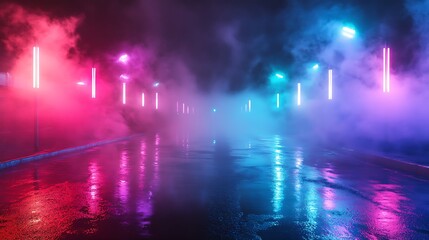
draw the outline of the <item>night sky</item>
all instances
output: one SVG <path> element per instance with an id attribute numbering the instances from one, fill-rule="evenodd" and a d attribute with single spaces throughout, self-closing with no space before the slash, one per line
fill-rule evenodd
<path id="1" fill-rule="evenodd" d="M 373 1 L 351 0 L 332 1 L 288 0 L 254 1 L 200 0 L 196 1 L 176 0 L 77 0 L 73 1 L 43 0 L 39 1 L 27 0 L 3 1 L 0 16 L 0 39 L 3 43 L 0 48 L 1 71 L 6 71 L 13 66 L 13 60 L 23 51 L 18 43 L 13 49 L 5 47 L 4 42 L 10 40 L 11 35 L 29 35 L 25 39 L 29 42 L 33 41 L 30 26 L 24 22 L 19 24 L 10 21 L 9 16 L 14 9 L 8 8 L 12 4 L 19 6 L 32 13 L 48 16 L 51 21 L 63 21 L 74 16 L 79 19 L 73 33 L 77 40 L 76 45 L 69 49 L 67 57 L 77 57 L 82 60 L 89 59 L 105 66 L 109 65 L 109 57 L 131 49 L 141 48 L 151 52 L 150 60 L 144 63 L 152 71 L 151 75 L 157 78 L 172 79 L 168 81 L 181 81 L 174 69 L 166 70 L 166 62 L 179 62 L 186 67 L 201 90 L 209 90 L 219 84 L 227 86 L 228 91 L 240 91 L 247 88 L 256 89 L 267 84 L 269 73 L 276 69 L 282 69 L 292 78 L 303 74 L 301 66 L 311 61 L 318 61 L 318 55 L 331 41 L 334 33 L 327 28 L 334 23 L 352 23 L 356 28 L 364 46 L 370 48 L 375 45 L 381 46 L 387 42 L 395 50 L 393 65 L 397 71 L 409 71 L 418 60 L 416 54 L 422 47 L 417 37 L 421 28 L 417 25 L 423 15 L 416 13 L 429 4 L 422 1 Z"/>

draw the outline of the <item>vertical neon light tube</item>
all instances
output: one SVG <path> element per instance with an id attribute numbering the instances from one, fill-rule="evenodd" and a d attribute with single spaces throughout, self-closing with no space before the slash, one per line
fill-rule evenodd
<path id="1" fill-rule="evenodd" d="M 155 107 L 157 111 L 159 106 L 158 97 L 158 92 L 156 92 L 156 96 Z"/>
<path id="2" fill-rule="evenodd" d="M 386 92 L 386 48 L 383 48 L 383 92 Z"/>
<path id="3" fill-rule="evenodd" d="M 141 103 L 143 108 L 145 105 L 145 95 L 146 94 L 142 93 L 142 102 Z"/>
<path id="4" fill-rule="evenodd" d="M 297 105 L 300 106 L 301 104 L 301 83 L 298 83 L 297 86 Z"/>
<path id="5" fill-rule="evenodd" d="M 185 103 L 183 103 L 182 106 L 182 113 L 185 114 Z"/>
<path id="6" fill-rule="evenodd" d="M 280 106 L 279 92 L 278 94 L 277 92 L 276 99 L 276 105 L 278 109 Z"/>
<path id="7" fill-rule="evenodd" d="M 124 83 L 126 82 L 122 83 L 122 103 L 125 104 L 126 104 L 126 83 Z"/>
<path id="8" fill-rule="evenodd" d="M 33 47 L 33 88 L 39 88 L 40 86 L 40 64 L 39 51 L 39 47 Z"/>
<path id="9" fill-rule="evenodd" d="M 250 113 L 251 111 L 251 101 L 249 98 L 248 105 L 248 109 Z"/>
<path id="10" fill-rule="evenodd" d="M 333 88 L 332 75 L 332 69 L 329 69 L 328 72 L 328 99 L 331 100 L 333 99 L 333 91 L 332 86 Z"/>
<path id="11" fill-rule="evenodd" d="M 390 48 L 387 48 L 387 61 L 386 66 L 387 64 L 386 68 L 387 66 L 386 75 L 386 90 L 389 94 L 390 90 Z"/>
<path id="12" fill-rule="evenodd" d="M 92 98 L 96 98 L 96 68 L 93 67 L 92 70 L 92 76 L 91 80 L 92 78 L 91 91 L 91 96 Z"/>

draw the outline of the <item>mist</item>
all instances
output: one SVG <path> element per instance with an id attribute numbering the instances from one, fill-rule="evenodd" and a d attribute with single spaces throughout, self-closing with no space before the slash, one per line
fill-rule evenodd
<path id="1" fill-rule="evenodd" d="M 428 49 L 427 12 L 429 5 L 423 1 L 397 1 L 363 5 L 356 1 L 343 2 L 335 1 L 272 1 L 268 3 L 213 1 L 208 0 L 192 4 L 185 1 L 128 1 L 122 4 L 116 0 L 105 4 L 98 1 L 88 5 L 78 0 L 72 9 L 58 3 L 35 7 L 25 2 L 4 4 L 0 16 L 11 20 L 2 25 L 2 51 L 8 59 L 2 58 L 1 66 L 12 75 L 17 101 L 11 102 L 5 109 L 23 109 L 33 103 L 34 91 L 31 87 L 32 65 L 32 47 L 37 44 L 41 50 L 41 87 L 38 93 L 42 124 L 62 131 L 62 137 L 99 139 L 137 132 L 162 131 L 172 133 L 181 130 L 214 137 L 222 135 L 257 135 L 274 132 L 292 135 L 304 140 L 326 144 L 349 145 L 381 149 L 400 150 L 413 144 L 418 151 L 425 151 L 429 138 L 429 130 L 425 125 L 429 118 L 425 105 L 428 96 Z M 383 47 L 391 48 L 391 88 L 389 93 L 383 93 Z M 97 99 L 91 99 L 91 67 L 97 67 Z M 351 40 L 340 33 L 343 26 L 354 27 L 357 35 Z M 333 71 L 333 100 L 328 100 L 328 69 Z M 129 56 L 129 63 L 122 64 L 116 59 L 125 53 Z M 127 87 L 126 105 L 122 101 L 122 86 L 125 81 Z M 33 111 L 18 112 L 31 123 Z M 297 104 L 297 83 L 301 83 L 301 106 Z M 127 74 L 127 81 L 119 79 L 122 74 Z M 85 82 L 84 86 L 76 85 L 78 81 Z M 276 80 L 276 73 L 283 78 Z"/>

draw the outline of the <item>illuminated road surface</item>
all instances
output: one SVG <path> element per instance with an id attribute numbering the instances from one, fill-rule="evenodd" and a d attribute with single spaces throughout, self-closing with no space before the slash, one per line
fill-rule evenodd
<path id="1" fill-rule="evenodd" d="M 189 139 L 178 136 L 170 137 L 154 135 L 125 142 L 104 146 L 81 153 L 29 163 L 0 171 L 0 239 L 261 239 L 429 239 L 429 210 L 428 183 L 342 156 L 333 152 L 302 146 L 279 136 L 236 140 L 224 139 Z"/>

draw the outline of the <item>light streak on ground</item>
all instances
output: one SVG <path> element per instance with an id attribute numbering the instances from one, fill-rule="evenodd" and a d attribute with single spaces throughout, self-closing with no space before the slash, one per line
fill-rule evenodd
<path id="1" fill-rule="evenodd" d="M 328 99 L 331 100 L 333 99 L 333 91 L 332 86 L 333 88 L 332 75 L 332 69 L 329 69 L 328 72 Z"/>
<path id="2" fill-rule="evenodd" d="M 39 88 L 40 86 L 40 56 L 39 47 L 33 47 L 33 88 Z"/>
<path id="3" fill-rule="evenodd" d="M 96 68 L 93 67 L 92 69 L 92 73 L 91 80 L 92 78 L 91 85 L 91 96 L 92 98 L 96 98 Z"/>
<path id="4" fill-rule="evenodd" d="M 156 102 L 155 100 L 155 106 L 156 110 L 158 110 L 159 104 L 158 92 L 156 92 L 155 96 L 156 100 L 155 98 Z"/>
<path id="5" fill-rule="evenodd" d="M 122 103 L 125 104 L 126 104 L 126 83 L 124 83 L 126 82 L 122 83 Z"/>

